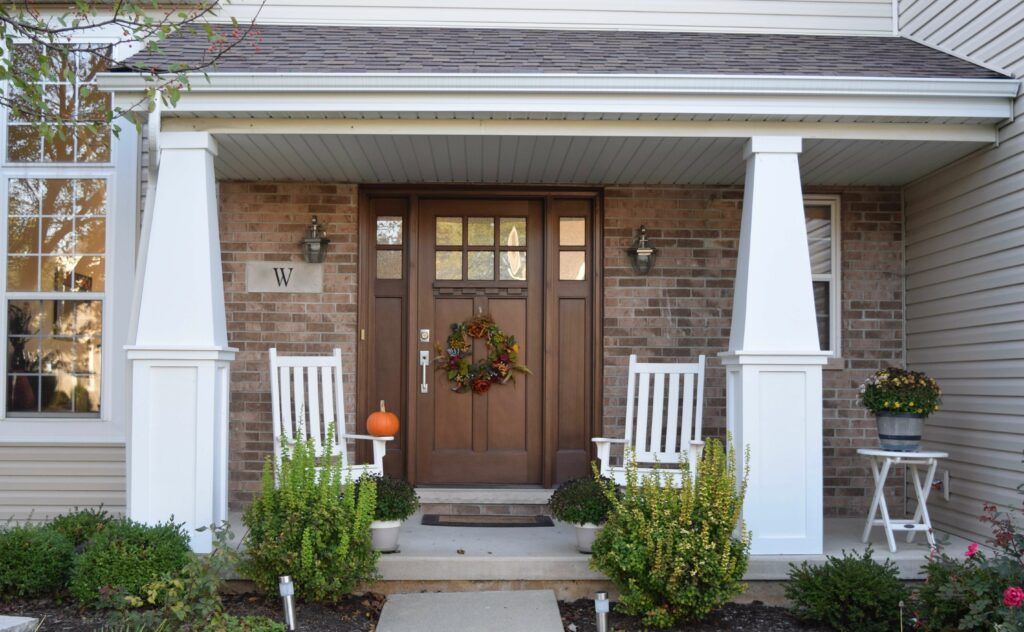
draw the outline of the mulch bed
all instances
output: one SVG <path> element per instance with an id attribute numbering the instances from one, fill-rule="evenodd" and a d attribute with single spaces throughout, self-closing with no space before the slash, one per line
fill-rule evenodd
<path id="1" fill-rule="evenodd" d="M 672 630 L 691 632 L 785 632 L 790 631 L 813 632 L 830 632 L 830 628 L 808 626 L 797 621 L 785 608 L 769 606 L 757 601 L 750 604 L 727 604 L 701 622 L 672 628 Z M 596 632 L 596 621 L 593 600 L 584 599 L 571 602 L 558 602 L 563 624 L 566 630 L 572 632 Z M 618 632 L 637 632 L 647 630 L 641 623 L 640 619 L 615 612 L 614 608 L 609 617 L 609 629 Z"/>
<path id="2" fill-rule="evenodd" d="M 382 595 L 369 594 L 361 596 L 350 596 L 334 605 L 300 604 L 296 609 L 298 630 L 308 631 L 341 632 L 370 632 L 375 628 L 384 600 Z M 28 616 L 42 619 L 41 632 L 84 631 L 102 631 L 107 620 L 106 613 L 93 610 L 82 610 L 72 601 L 57 601 L 50 599 L 0 600 L 0 614 L 15 616 Z M 282 621 L 281 602 L 277 599 L 270 599 L 257 595 L 224 595 L 224 601 L 227 612 L 237 616 L 260 615 Z"/>

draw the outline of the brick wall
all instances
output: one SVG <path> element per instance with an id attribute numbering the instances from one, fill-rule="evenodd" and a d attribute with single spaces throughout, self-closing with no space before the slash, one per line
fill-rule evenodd
<path id="1" fill-rule="evenodd" d="M 735 187 L 687 188 L 672 187 L 646 188 L 624 187 L 605 190 L 605 392 L 604 423 L 608 436 L 621 436 L 625 409 L 626 369 L 630 352 L 645 360 L 690 361 L 702 353 L 708 356 L 705 397 L 705 435 L 722 437 L 725 423 L 725 372 L 716 354 L 728 348 L 733 280 L 735 272 L 743 189 Z M 856 403 L 858 385 L 875 369 L 901 363 L 903 347 L 901 209 L 899 189 L 816 189 L 808 192 L 841 193 L 843 342 L 842 361 L 833 361 L 824 373 L 825 503 L 827 515 L 864 515 L 874 486 L 865 462 L 855 454 L 856 448 L 876 445 L 874 422 Z M 655 269 L 647 277 L 633 274 L 624 251 L 642 222 L 659 251 Z M 890 485 L 895 507 L 901 507 L 902 484 Z"/>
<path id="2" fill-rule="evenodd" d="M 353 422 L 356 309 L 356 189 L 354 185 L 238 183 L 220 184 L 220 214 L 229 340 L 240 351 L 232 367 L 230 483 L 232 508 L 247 505 L 258 486 L 263 457 L 272 451 L 270 388 L 267 379 L 267 349 L 274 345 L 286 353 L 324 353 L 341 346 L 345 357 L 346 415 Z M 625 368 L 631 351 L 646 359 L 687 361 L 704 352 L 708 357 L 705 422 L 710 437 L 724 434 L 725 402 L 724 371 L 715 354 L 727 348 L 742 198 L 740 187 L 608 188 L 605 201 L 605 427 L 610 435 L 620 434 L 624 416 Z M 842 194 L 843 358 L 824 371 L 825 502 L 828 515 L 862 515 L 870 499 L 871 475 L 854 449 L 875 442 L 873 420 L 856 405 L 857 386 L 875 369 L 902 361 L 902 258 L 900 200 L 898 189 L 859 188 L 843 190 L 817 189 L 812 192 Z M 244 284 L 244 262 L 254 260 L 299 260 L 298 240 L 315 212 L 333 239 L 325 270 L 325 294 L 246 294 Z M 660 252 L 652 275 L 640 278 L 633 273 L 624 252 L 640 222 L 646 224 Z M 892 485 L 893 496 L 901 496 L 902 486 Z"/>
<path id="3" fill-rule="evenodd" d="M 346 419 L 354 431 L 356 298 L 357 284 L 357 194 L 355 186 L 308 183 L 259 183 L 221 182 L 220 187 L 220 222 L 229 343 L 238 350 L 231 377 L 229 481 L 231 508 L 246 506 L 258 489 L 264 456 L 273 452 L 267 349 L 275 346 L 283 353 L 329 354 L 337 346 L 343 351 Z M 324 294 L 252 293 L 245 292 L 245 261 L 301 261 L 299 242 L 314 213 L 332 240 L 324 267 Z"/>

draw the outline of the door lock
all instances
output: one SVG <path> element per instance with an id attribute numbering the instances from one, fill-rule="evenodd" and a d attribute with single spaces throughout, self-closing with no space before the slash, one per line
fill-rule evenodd
<path id="1" fill-rule="evenodd" d="M 419 351 L 419 363 L 422 369 L 422 378 L 420 386 L 420 393 L 425 394 L 429 392 L 429 388 L 427 380 L 427 369 L 430 364 L 430 351 Z"/>

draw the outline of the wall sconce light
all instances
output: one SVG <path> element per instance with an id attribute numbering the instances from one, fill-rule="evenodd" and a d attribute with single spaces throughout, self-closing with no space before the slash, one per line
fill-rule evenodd
<path id="1" fill-rule="evenodd" d="M 645 226 L 641 225 L 631 247 L 626 250 L 631 262 L 634 272 L 640 275 L 647 275 L 653 267 L 654 261 L 656 257 L 657 249 L 652 246 L 648 238 Z"/>
<path id="2" fill-rule="evenodd" d="M 313 216 L 311 223 L 308 228 L 306 237 L 302 240 L 301 244 L 305 260 L 309 263 L 322 263 L 326 255 L 327 247 L 330 242 L 322 228 L 319 226 L 317 217 Z"/>

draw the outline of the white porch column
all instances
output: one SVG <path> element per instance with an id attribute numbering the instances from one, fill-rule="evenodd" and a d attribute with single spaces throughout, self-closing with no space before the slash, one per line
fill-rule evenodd
<path id="1" fill-rule="evenodd" d="M 810 264 L 798 160 L 802 142 L 798 137 L 753 137 L 744 151 L 747 168 L 729 351 L 721 355 L 727 371 L 727 424 L 741 460 L 744 447 L 751 451 L 750 473 L 743 518 L 752 533 L 752 554 L 821 554 L 823 524 L 822 411 L 821 365 L 825 363 L 827 352 L 819 351 Z"/>
<path id="2" fill-rule="evenodd" d="M 154 203 L 145 219 L 136 292 L 137 325 L 134 343 L 126 348 L 132 367 L 132 397 L 130 435 L 128 447 L 128 512 L 133 519 L 149 523 L 168 520 L 173 514 L 174 522 L 185 522 L 197 553 L 211 550 L 211 535 L 195 529 L 227 519 L 227 436 L 229 365 L 236 351 L 227 346 L 226 325 L 213 160 L 217 149 L 210 133 L 178 132 L 160 134 L 160 159 Z"/>

